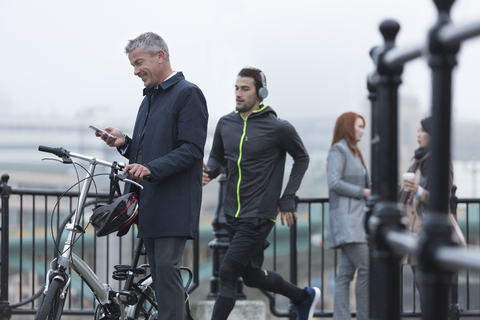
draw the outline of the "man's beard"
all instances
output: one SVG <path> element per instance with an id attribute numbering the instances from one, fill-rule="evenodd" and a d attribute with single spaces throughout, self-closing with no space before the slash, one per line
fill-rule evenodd
<path id="1" fill-rule="evenodd" d="M 241 107 L 238 107 L 237 105 L 237 110 L 242 113 L 251 111 L 255 106 L 255 103 L 253 102 L 250 104 L 249 104 L 245 102 L 244 103 Z"/>

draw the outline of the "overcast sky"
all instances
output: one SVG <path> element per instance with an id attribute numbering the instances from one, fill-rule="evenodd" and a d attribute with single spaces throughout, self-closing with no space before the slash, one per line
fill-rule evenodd
<path id="1" fill-rule="evenodd" d="M 362 110 L 367 96 L 365 78 L 374 69 L 368 53 L 373 46 L 383 44 L 377 26 L 386 18 L 396 19 L 402 26 L 396 42 L 398 46 L 421 43 L 437 17 L 432 0 L 251 0 L 238 1 L 220 0 L 127 1 L 97 0 L 75 1 L 2 0 L 0 4 L 0 40 L 2 44 L 0 64 L 0 112 L 10 110 L 12 116 L 34 117 L 40 114 L 75 114 L 98 108 L 103 108 L 134 119 L 142 96 L 143 81 L 133 75 L 133 69 L 123 51 L 127 41 L 146 31 L 152 31 L 161 35 L 169 45 L 173 70 L 184 71 L 186 78 L 200 86 L 207 99 L 211 119 L 215 120 L 234 109 L 234 84 L 237 72 L 244 66 L 258 67 L 266 73 L 270 95 L 265 101 L 283 117 L 318 117 Z M 479 72 L 480 42 L 475 38 L 461 47 L 454 94 L 454 112 L 457 119 L 480 120 L 480 83 Z M 401 93 L 417 96 L 424 115 L 428 112 L 430 98 L 429 73 L 425 59 L 406 66 Z M 459 24 L 480 18 L 480 0 L 457 0 L 452 13 L 454 23 Z M 110 123 L 96 123 L 102 126 Z"/>

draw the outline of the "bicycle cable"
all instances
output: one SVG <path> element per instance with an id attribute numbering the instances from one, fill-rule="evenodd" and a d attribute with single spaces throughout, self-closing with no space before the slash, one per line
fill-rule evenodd
<path id="1" fill-rule="evenodd" d="M 88 178 L 86 178 L 77 182 L 65 191 L 58 199 L 52 211 L 51 220 L 51 233 L 52 239 L 55 245 L 57 253 L 62 254 L 64 254 L 63 253 L 58 246 L 57 243 L 56 239 L 60 238 L 62 233 L 63 233 L 63 228 L 61 228 L 62 230 L 57 230 L 57 236 L 55 236 L 54 231 L 54 218 L 56 208 L 58 212 L 58 215 L 60 215 L 59 209 L 57 209 L 61 200 L 66 194 L 68 192 L 72 189 L 78 184 L 82 182 Z M 74 209 L 65 219 L 65 220 L 69 220 L 75 214 L 77 209 Z M 76 240 L 71 244 L 73 245 L 77 240 Z M 83 232 L 84 230 L 82 226 Z M 63 227 L 63 223 L 62 226 Z"/>
<path id="2" fill-rule="evenodd" d="M 57 244 L 56 239 L 54 233 L 54 220 L 53 222 L 55 212 L 61 200 L 66 194 L 68 192 L 78 185 L 79 187 L 79 194 L 81 193 L 80 184 L 91 177 L 94 186 L 95 192 L 95 203 L 99 203 L 98 189 L 94 178 L 103 175 L 107 175 L 107 173 L 101 173 L 88 176 L 82 179 L 80 179 L 77 168 L 76 166 L 80 166 L 85 172 L 89 173 L 87 169 L 80 164 L 76 162 L 71 162 L 76 172 L 77 178 L 78 181 L 66 190 L 58 199 L 52 211 L 51 220 L 51 231 L 52 239 L 54 243 L 56 251 L 60 255 L 64 253 L 65 251 L 62 252 Z M 82 235 L 91 223 L 89 221 L 85 227 L 85 229 L 82 225 L 82 232 L 78 237 L 74 237 L 74 241 L 72 242 L 71 247 L 79 240 Z M 76 212 L 79 208 L 77 203 L 77 207 L 65 220 L 69 220 Z M 63 230 L 57 230 L 57 239 L 62 235 Z M 60 213 L 58 211 L 58 216 Z M 69 248 L 65 249 L 68 250 Z"/>

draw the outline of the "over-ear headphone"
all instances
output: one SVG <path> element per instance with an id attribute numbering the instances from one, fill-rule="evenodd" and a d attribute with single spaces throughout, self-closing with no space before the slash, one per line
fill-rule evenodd
<path id="1" fill-rule="evenodd" d="M 262 82 L 262 87 L 259 88 L 257 94 L 259 98 L 263 100 L 264 99 L 268 96 L 268 89 L 267 89 L 265 77 L 262 71 L 260 71 L 260 75 Z"/>

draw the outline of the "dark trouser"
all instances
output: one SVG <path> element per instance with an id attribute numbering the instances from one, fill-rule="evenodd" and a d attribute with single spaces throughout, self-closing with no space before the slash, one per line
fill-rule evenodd
<path id="1" fill-rule="evenodd" d="M 263 251 L 268 245 L 266 239 L 274 224 L 274 222 L 267 219 L 251 218 L 241 218 L 237 219 L 227 216 L 227 220 L 230 239 L 230 246 L 226 253 L 219 271 L 221 284 L 219 293 L 213 311 L 212 320 L 226 320 L 235 305 L 237 289 L 236 290 L 237 279 L 242 276 L 245 285 L 284 295 L 290 299 L 294 304 L 299 304 L 305 300 L 307 296 L 306 291 L 286 281 L 278 274 L 274 272 L 261 269 L 261 265 L 263 262 Z"/>
<path id="2" fill-rule="evenodd" d="M 143 238 L 148 258 L 153 281 L 158 307 L 158 320 L 182 320 L 187 319 L 186 313 L 184 288 L 180 268 L 180 261 L 182 257 L 186 243 L 187 237 L 162 237 L 158 238 Z"/>

